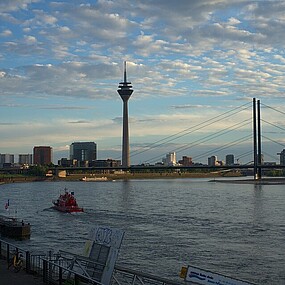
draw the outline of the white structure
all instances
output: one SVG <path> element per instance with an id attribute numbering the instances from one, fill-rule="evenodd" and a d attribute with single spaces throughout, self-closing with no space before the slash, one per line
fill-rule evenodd
<path id="1" fill-rule="evenodd" d="M 189 284 L 193 282 L 196 284 L 206 285 L 211 284 L 221 284 L 242 285 L 247 285 L 254 284 L 248 282 L 236 279 L 217 273 L 189 265 L 188 267 L 182 267 L 180 275 L 181 278 L 184 278 L 185 284 Z"/>
<path id="2" fill-rule="evenodd" d="M 285 165 L 285 149 L 283 149 L 280 154 L 279 152 L 278 155 L 280 155 L 280 165 Z"/>
<path id="3" fill-rule="evenodd" d="M 85 269 L 88 274 L 94 278 L 99 277 L 98 281 L 102 284 L 108 285 L 111 284 L 113 272 L 115 267 L 116 262 L 124 235 L 124 231 L 115 228 L 111 228 L 107 226 L 103 226 L 95 225 L 90 231 L 87 240 L 85 244 L 84 252 L 84 256 L 88 257 L 92 261 L 97 265 L 87 263 L 87 265 Z"/>
<path id="4" fill-rule="evenodd" d="M 175 152 L 171 152 L 167 154 L 165 158 L 162 159 L 163 164 L 167 165 L 168 166 L 175 166 L 177 164 L 176 159 L 176 154 Z"/>

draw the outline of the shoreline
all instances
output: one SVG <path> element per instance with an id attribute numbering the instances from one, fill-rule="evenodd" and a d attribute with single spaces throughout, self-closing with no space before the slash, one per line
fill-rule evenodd
<path id="1" fill-rule="evenodd" d="M 65 177 L 49 176 L 51 177 L 30 176 L 16 175 L 0 176 L 0 185 L 4 183 L 13 183 L 36 182 L 64 181 L 81 181 L 83 177 L 94 178 L 98 178 L 107 177 L 106 181 L 87 181 L 90 182 L 105 182 L 117 180 L 147 179 L 169 179 L 200 178 L 213 178 L 211 179 L 226 177 L 242 177 L 239 175 L 227 175 L 227 176 L 215 173 L 176 173 L 178 172 L 172 173 L 167 173 L 162 172 L 160 173 L 130 173 L 108 174 L 92 174 L 88 173 L 74 174 L 70 174 Z"/>
<path id="2" fill-rule="evenodd" d="M 103 182 L 107 182 L 119 180 L 125 180 L 142 179 L 140 180 L 149 179 L 168 179 L 207 178 L 212 179 L 208 182 L 226 183 L 245 184 L 268 185 L 281 185 L 285 184 L 285 177 L 266 177 L 259 180 L 255 180 L 252 178 L 246 179 L 246 176 L 234 175 L 223 175 L 215 173 L 125 173 L 123 174 L 96 174 L 91 175 L 85 174 L 75 174 L 69 175 L 65 177 L 49 177 L 27 176 L 21 176 L 13 175 L 6 177 L 0 177 L 0 185 L 12 183 L 44 182 L 71 181 L 79 181 L 84 177 L 91 177 L 95 178 L 106 177 L 106 181 L 81 181 L 86 183 Z M 245 179 L 241 179 L 243 176 Z M 227 178 L 229 179 L 222 179 Z"/>

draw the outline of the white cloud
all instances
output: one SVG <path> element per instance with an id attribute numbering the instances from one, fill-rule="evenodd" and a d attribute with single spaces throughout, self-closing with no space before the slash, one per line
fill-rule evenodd
<path id="1" fill-rule="evenodd" d="M 0 12 L 10 12 L 19 10 L 24 9 L 24 10 L 28 9 L 28 8 L 31 3 L 36 3 L 40 1 L 38 0 L 1 0 L 0 3 Z"/>
<path id="2" fill-rule="evenodd" d="M 25 34 L 24 38 L 24 41 L 28 44 L 33 44 L 37 42 L 37 39 L 33 36 L 27 36 Z"/>
<path id="3" fill-rule="evenodd" d="M 12 31 L 8 29 L 4 30 L 0 33 L 0 36 L 7 37 L 12 36 Z"/>
<path id="4" fill-rule="evenodd" d="M 42 140 L 57 145 L 59 149 L 71 140 L 80 139 L 88 139 L 91 130 L 98 139 L 112 147 L 111 138 L 121 144 L 121 102 L 116 90 L 119 82 L 123 76 L 123 61 L 128 60 L 128 79 L 132 82 L 134 90 L 130 103 L 130 120 L 133 139 L 137 141 L 160 135 L 166 136 L 181 129 L 183 123 L 190 121 L 197 122 L 220 112 L 226 101 L 233 106 L 240 101 L 250 101 L 252 97 L 260 97 L 267 103 L 274 101 L 274 106 L 283 105 L 285 80 L 284 75 L 284 30 L 285 26 L 284 7 L 283 1 L 228 1 L 216 0 L 194 1 L 130 1 L 87 1 L 83 3 L 66 1 L 55 2 L 23 0 L 13 0 L 0 2 L 0 19 L 3 26 L 0 32 L 1 64 L 0 76 L 1 84 L 1 127 L 7 127 L 9 122 L 4 120 L 9 110 L 23 117 L 13 124 L 14 135 L 5 128 L 6 139 L 0 146 L 4 147 L 11 139 L 11 146 L 16 144 L 17 122 L 27 120 L 29 124 L 19 126 L 27 136 L 23 139 L 26 146 L 33 140 L 38 142 Z M 44 118 L 35 125 L 23 110 L 32 112 L 33 108 L 40 111 Z M 53 133 L 48 137 L 43 131 Z M 226 126 L 226 122 L 214 127 Z M 186 114 L 187 110 L 191 110 L 191 116 Z M 45 126 L 44 119 L 49 122 Z"/>

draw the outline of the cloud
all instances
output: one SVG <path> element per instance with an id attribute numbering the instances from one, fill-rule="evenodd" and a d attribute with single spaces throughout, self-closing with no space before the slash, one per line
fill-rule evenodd
<path id="1" fill-rule="evenodd" d="M 130 101 L 130 129 L 133 143 L 138 144 L 162 136 L 167 136 L 180 131 L 191 122 L 198 123 L 229 108 L 234 108 L 240 101 L 249 102 L 256 97 L 277 107 L 283 104 L 285 91 L 284 38 L 285 19 L 283 11 L 285 7 L 283 1 L 225 1 L 221 0 L 135 1 L 126 4 L 125 0 L 111 1 L 60 1 L 13 0 L 0 2 L 0 18 L 2 26 L 0 31 L 1 67 L 0 74 L 1 94 L 1 133 L 5 137 L 0 146 L 17 146 L 16 134 L 23 136 L 23 145 L 28 146 L 32 141 L 49 143 L 59 148 L 75 140 L 94 139 L 113 149 L 121 144 L 121 101 L 116 91 L 118 84 L 123 77 L 123 61 L 127 59 L 128 80 L 132 82 L 134 92 Z M 227 126 L 229 122 L 216 123 L 213 132 Z"/>
<path id="2" fill-rule="evenodd" d="M 12 36 L 12 31 L 8 29 L 5 30 L 0 33 L 0 36 L 7 37 Z"/>
<path id="3" fill-rule="evenodd" d="M 0 125 L 5 126 L 15 125 L 13 124 L 15 123 L 6 122 L 0 122 Z"/>
<path id="4" fill-rule="evenodd" d="M 1 0 L 0 5 L 0 12 L 10 12 L 20 10 L 24 10 L 28 9 L 28 8 L 31 3 L 36 3 L 40 1 L 38 0 Z"/>
<path id="5" fill-rule="evenodd" d="M 19 94 L 26 93 L 30 96 L 37 94 L 50 94 L 60 96 L 68 96 L 75 97 L 79 96 L 94 97 L 102 97 L 102 92 L 98 93 L 93 87 L 93 80 L 102 82 L 117 70 L 108 65 L 92 66 L 86 63 L 80 62 L 65 62 L 58 66 L 49 64 L 45 65 L 38 65 L 24 66 L 17 69 L 2 71 L 2 77 L 6 78 L 5 82 L 2 83 L 2 94 Z M 108 92 L 108 87 L 104 92 Z"/>
<path id="6" fill-rule="evenodd" d="M 28 44 L 33 44 L 37 43 L 37 41 L 35 37 L 33 36 L 26 36 L 25 34 L 24 39 L 24 41 Z"/>
<path id="7" fill-rule="evenodd" d="M 188 104 L 186 105 L 182 105 L 172 106 L 172 108 L 177 109 L 199 109 L 212 108 L 212 106 L 202 105 L 192 105 Z"/>
<path id="8" fill-rule="evenodd" d="M 71 124 L 88 124 L 92 122 L 85 120 L 77 120 L 79 121 L 74 121 L 68 122 Z"/>

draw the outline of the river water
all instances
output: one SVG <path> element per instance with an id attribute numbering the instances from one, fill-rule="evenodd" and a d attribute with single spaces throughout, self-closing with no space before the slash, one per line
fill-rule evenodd
<path id="1" fill-rule="evenodd" d="M 160 179 L 158 180 L 140 180 L 101 182 L 47 182 L 17 183 L 0 185 L 0 214 L 15 216 L 32 224 L 32 231 L 30 240 L 14 242 L 24 249 L 33 251 L 61 249 L 81 254 L 89 231 L 95 225 L 104 225 L 124 230 L 125 234 L 117 263 L 123 266 L 179 281 L 179 273 L 182 266 L 191 265 L 258 284 L 285 284 L 285 185 L 259 185 L 210 182 L 206 179 Z M 51 201 L 57 198 L 66 186 L 69 191 L 74 191 L 79 205 L 85 209 L 85 213 L 67 214 L 53 210 Z M 4 206 L 8 199 L 10 203 L 9 211 L 6 211 Z"/>

